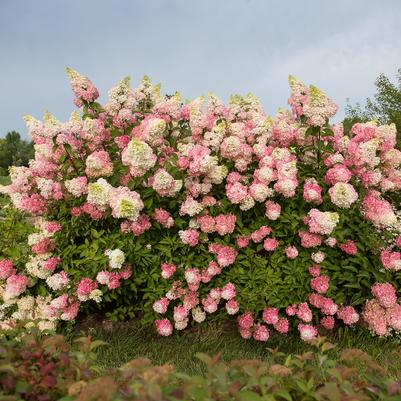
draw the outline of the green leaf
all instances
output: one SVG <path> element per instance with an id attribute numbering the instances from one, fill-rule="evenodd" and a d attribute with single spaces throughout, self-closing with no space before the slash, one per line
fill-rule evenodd
<path id="1" fill-rule="evenodd" d="M 244 390 L 246 391 L 241 391 L 239 394 L 239 400 L 242 401 L 261 401 L 262 399 L 262 397 L 256 393 L 252 391 L 248 390 Z"/>

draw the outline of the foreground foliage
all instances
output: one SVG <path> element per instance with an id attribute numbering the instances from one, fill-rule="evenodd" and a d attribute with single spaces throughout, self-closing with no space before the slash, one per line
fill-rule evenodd
<path id="1" fill-rule="evenodd" d="M 96 350 L 105 344 L 85 336 L 78 339 L 72 345 L 61 336 L 43 337 L 37 334 L 30 334 L 16 340 L 7 340 L 3 337 L 0 341 L 0 395 L 2 400 L 52 401 L 131 400 L 232 400 L 245 401 L 264 400 L 268 401 L 299 400 L 401 400 L 401 382 L 394 379 L 384 367 L 376 363 L 369 354 L 359 349 L 344 349 L 337 358 L 330 355 L 333 345 L 321 338 L 314 341 L 314 349 L 299 355 L 288 355 L 270 348 L 271 358 L 270 362 L 255 360 L 234 360 L 224 363 L 219 355 L 211 357 L 201 353 L 196 356 L 205 366 L 205 373 L 193 375 L 180 372 L 170 365 L 153 366 L 149 360 L 142 358 L 133 360 L 118 368 L 99 370 Z"/>

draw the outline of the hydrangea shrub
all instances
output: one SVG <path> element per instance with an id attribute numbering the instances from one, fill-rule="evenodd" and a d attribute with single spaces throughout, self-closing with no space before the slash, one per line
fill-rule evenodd
<path id="1" fill-rule="evenodd" d="M 41 329 L 53 329 L 58 321 L 73 321 L 80 310 L 90 313 L 97 308 L 107 308 L 112 318 L 124 319 L 140 314 L 145 322 L 154 322 L 159 334 L 166 335 L 204 321 L 209 314 L 236 315 L 242 337 L 266 341 L 271 330 L 286 333 L 293 328 L 304 339 L 315 338 L 320 328 L 333 329 L 337 324 L 353 325 L 362 319 L 375 334 L 384 335 L 401 328 L 401 309 L 397 297 L 401 265 L 399 217 L 389 199 L 401 186 L 401 153 L 396 147 L 395 125 L 356 124 L 346 134 L 341 124 L 330 124 L 329 119 L 337 112 L 337 106 L 320 90 L 290 77 L 290 110 L 280 109 L 274 117 L 267 116 L 254 96 L 232 96 L 227 106 L 215 94 L 184 102 L 179 93 L 165 95 L 145 77 L 137 88 L 131 89 L 128 77 L 111 90 L 104 106 L 97 102 L 99 94 L 91 80 L 68 68 L 77 108 L 68 122 L 62 123 L 46 111 L 43 121 L 25 116 L 30 135 L 35 144 L 35 159 L 26 167 L 11 168 L 11 184 L 0 189 L 19 211 L 35 217 L 36 231 L 27 238 L 32 251 L 27 260 L 12 261 L 6 253 L 0 263 L 1 327 L 12 327 L 18 320 L 35 319 Z"/>

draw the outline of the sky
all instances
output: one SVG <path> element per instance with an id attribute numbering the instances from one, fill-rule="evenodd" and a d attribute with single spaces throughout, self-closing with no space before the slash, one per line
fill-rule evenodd
<path id="1" fill-rule="evenodd" d="M 22 117 L 27 113 L 41 119 L 46 108 L 61 121 L 67 120 L 75 106 L 65 70 L 69 66 L 90 77 L 101 93 L 101 100 L 105 100 L 109 89 L 125 76 L 131 76 L 134 87 L 146 73 L 156 83 L 161 83 L 163 92 L 169 94 L 179 90 L 184 98 L 192 99 L 212 91 L 226 102 L 232 93 L 246 94 L 251 92 L 260 98 L 265 111 L 272 115 L 280 107 L 286 107 L 289 94 L 287 79 L 289 74 L 294 75 L 306 83 L 315 85 L 324 90 L 341 108 L 334 121 L 342 120 L 347 100 L 352 103 L 361 102 L 374 94 L 374 81 L 380 72 L 392 78 L 401 66 L 401 0 L 338 0 L 334 1 L 308 0 L 49 0 L 14 0 L 0 2 L 0 137 L 4 137 L 8 131 L 16 130 L 26 139 L 27 133 Z"/>

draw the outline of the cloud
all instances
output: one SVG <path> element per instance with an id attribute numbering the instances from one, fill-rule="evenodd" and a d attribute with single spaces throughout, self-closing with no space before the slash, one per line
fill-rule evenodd
<path id="1" fill-rule="evenodd" d="M 98 87 L 104 100 L 109 88 L 126 75 L 132 75 L 134 85 L 146 73 L 156 82 L 160 82 L 166 94 L 179 90 L 189 99 L 212 90 L 226 101 L 232 92 L 245 94 L 250 91 L 260 98 L 267 112 L 273 114 L 278 107 L 285 107 L 289 92 L 286 78 L 291 74 L 326 91 L 343 109 L 348 97 L 352 102 L 361 101 L 374 93 L 374 80 L 381 71 L 392 77 L 400 66 L 401 54 L 401 26 L 397 19 L 401 6 L 399 1 L 378 2 L 373 0 L 337 0 L 336 4 L 312 0 L 301 2 L 270 0 L 231 0 L 192 2 L 181 0 L 158 0 L 140 1 L 116 0 L 111 7 L 108 1 L 91 0 L 29 1 L 18 0 L 0 3 L 0 52 L 2 59 L 0 66 L 0 136 L 13 129 L 26 133 L 21 117 L 28 113 L 40 118 L 46 107 L 61 120 L 67 119 L 73 107 L 71 92 L 64 71 L 68 65 L 89 76 Z"/>
<path id="2" fill-rule="evenodd" d="M 327 36 L 322 36 L 317 33 L 314 39 L 292 51 L 278 49 L 267 59 L 260 58 L 254 68 L 254 74 L 248 82 L 249 86 L 256 88 L 256 93 L 262 100 L 269 112 L 273 113 L 276 107 L 284 106 L 288 97 L 288 87 L 286 83 L 288 75 L 295 75 L 306 83 L 311 83 L 321 88 L 335 101 L 341 106 L 336 120 L 344 118 L 344 108 L 348 97 L 351 102 L 363 101 L 374 93 L 374 80 L 382 72 L 392 78 L 400 66 L 401 54 L 401 42 L 394 39 L 401 36 L 401 28 L 396 14 L 383 13 L 362 20 L 358 20 L 346 29 Z"/>

